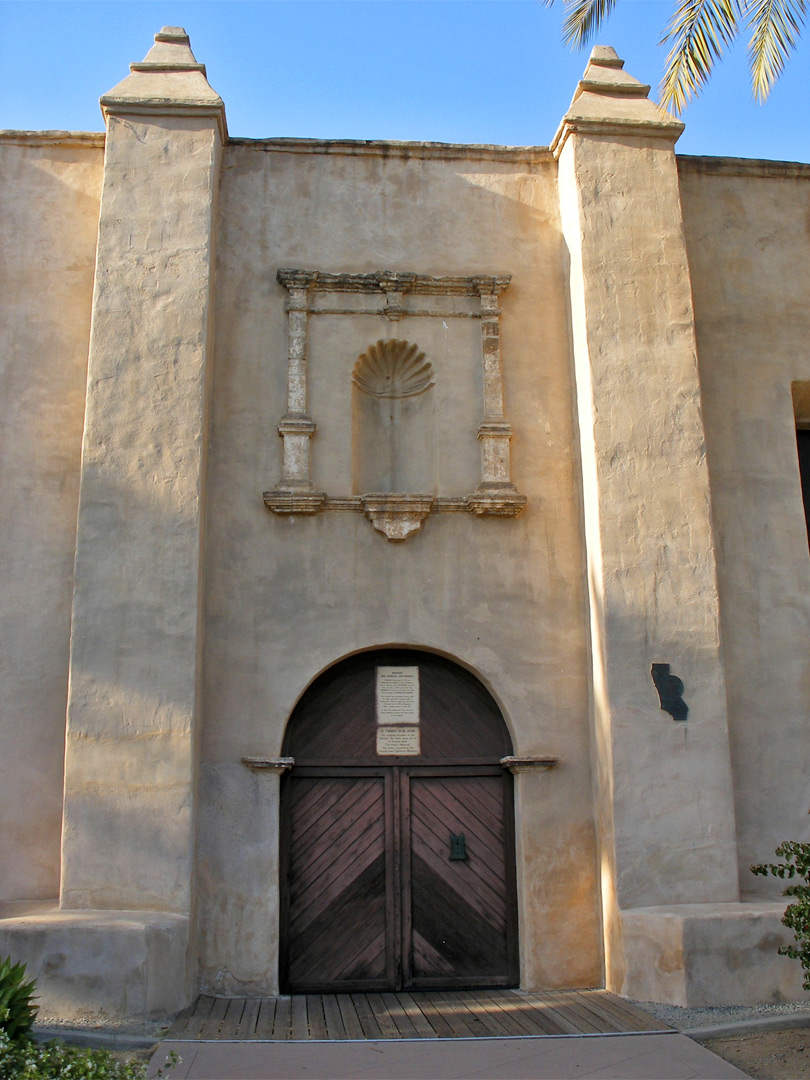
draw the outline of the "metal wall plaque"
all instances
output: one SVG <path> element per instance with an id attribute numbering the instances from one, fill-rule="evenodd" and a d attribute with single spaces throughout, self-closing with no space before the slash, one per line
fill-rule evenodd
<path id="1" fill-rule="evenodd" d="M 376 670 L 376 701 L 377 721 L 379 725 L 414 724 L 418 725 L 420 721 L 419 667 L 403 667 L 379 666 Z"/>
<path id="2" fill-rule="evenodd" d="M 418 756 L 420 752 L 420 728 L 415 726 L 378 726 L 377 731 L 376 751 L 379 756 Z"/>

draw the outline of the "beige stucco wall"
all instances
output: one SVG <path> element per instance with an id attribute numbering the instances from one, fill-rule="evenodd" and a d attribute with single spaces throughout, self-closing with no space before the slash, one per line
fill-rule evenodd
<path id="1" fill-rule="evenodd" d="M 810 381 L 810 167 L 773 163 L 681 158 L 680 176 L 686 240 L 692 283 L 715 529 L 742 893 L 777 895 L 781 884 L 749 874 L 750 863 L 768 860 L 779 841 L 810 836 L 810 789 L 810 563 L 799 479 L 791 382 Z"/>
<path id="2" fill-rule="evenodd" d="M 272 985 L 276 977 L 277 905 L 277 778 L 253 773 L 239 762 L 242 755 L 279 754 L 287 718 L 303 689 L 321 671 L 351 651 L 392 643 L 419 646 L 449 655 L 479 674 L 501 704 L 518 754 L 559 754 L 557 770 L 517 778 L 518 862 L 524 985 L 592 985 L 601 979 L 589 747 L 584 584 L 566 306 L 554 163 L 546 152 L 489 154 L 438 148 L 317 149 L 256 143 L 228 146 L 223 169 L 207 547 L 205 689 L 199 851 L 201 958 L 204 985 L 224 990 Z M 514 427 L 513 480 L 530 501 L 518 519 L 478 519 L 466 514 L 435 514 L 404 544 L 391 544 L 359 514 L 326 512 L 308 518 L 272 516 L 262 504 L 262 491 L 274 487 L 281 471 L 277 425 L 286 405 L 287 344 L 286 293 L 274 279 L 283 266 L 358 273 L 384 269 L 440 274 L 511 273 L 514 281 L 501 299 L 506 412 Z M 312 446 L 313 482 L 333 496 L 352 493 L 350 365 L 376 337 L 405 337 L 423 346 L 437 369 L 435 491 L 442 495 L 466 495 L 479 479 L 476 428 L 482 409 L 480 333 L 476 322 L 407 319 L 374 332 L 366 317 L 310 318 L 310 412 L 318 427 Z"/>
<path id="3" fill-rule="evenodd" d="M 66 695 L 73 567 L 85 385 L 103 150 L 103 136 L 5 133 L 0 138 L 0 502 L 3 524 L 0 534 L 0 821 L 0 901 L 56 897 L 58 890 Z"/>
<path id="4" fill-rule="evenodd" d="M 275 987 L 278 940 L 278 777 L 245 768 L 242 755 L 278 755 L 287 718 L 306 685 L 333 662 L 353 651 L 394 643 L 436 650 L 469 667 L 491 690 L 502 707 L 517 753 L 558 755 L 557 769 L 516 776 L 517 861 L 523 986 L 593 985 L 603 978 L 592 764 L 602 749 L 591 738 L 584 520 L 569 311 L 569 254 L 563 241 L 556 163 L 546 151 L 307 143 L 229 143 L 217 211 L 210 154 L 200 199 L 167 184 L 168 221 L 213 205 L 219 231 L 208 479 L 187 482 L 208 508 L 203 575 L 196 576 L 201 508 L 188 531 L 191 546 L 151 557 L 143 540 L 160 515 L 144 514 L 140 541 L 127 526 L 141 592 L 102 580 L 123 565 L 107 530 L 91 531 L 86 566 L 100 593 L 84 612 L 94 628 L 74 655 L 98 661 L 115 646 L 114 670 L 185 679 L 188 716 L 196 715 L 197 596 L 205 591 L 205 648 L 197 841 L 200 965 L 204 989 L 263 993 Z M 793 383 L 810 383 L 810 167 L 680 158 L 679 169 L 705 426 L 742 892 L 775 897 L 780 885 L 748 874 L 781 840 L 808 836 L 810 563 L 796 460 Z M 47 899 L 58 892 L 66 695 L 79 471 L 103 150 L 101 136 L 0 137 L 0 369 L 2 373 L 0 757 L 0 901 Z M 261 502 L 280 477 L 281 443 L 275 428 L 287 405 L 287 293 L 275 280 L 282 266 L 357 273 L 385 269 L 441 274 L 512 273 L 512 283 L 500 300 L 506 415 L 514 426 L 512 478 L 529 503 L 516 520 L 434 513 L 405 544 L 391 544 L 357 512 L 274 517 Z M 468 495 L 481 477 L 476 427 L 483 413 L 480 327 L 476 319 L 401 319 L 325 315 L 310 317 L 309 366 L 313 481 L 334 497 L 360 491 L 377 463 L 355 427 L 359 412 L 349 376 L 358 354 L 381 336 L 417 342 L 435 367 L 436 384 L 418 404 L 422 424 L 404 472 L 438 495 Z M 730 831 L 730 812 L 720 804 L 724 765 L 700 733 L 700 665 L 679 645 L 677 674 L 687 676 L 690 728 L 676 726 L 659 710 L 648 677 L 648 655 L 636 666 L 647 742 L 615 760 L 623 816 L 612 842 L 629 866 L 642 868 L 624 904 L 666 900 L 720 899 L 729 882 L 703 840 Z M 194 748 L 177 805 L 155 799 L 161 770 L 143 764 L 133 805 L 159 808 L 151 841 L 132 818 L 138 841 L 99 850 L 92 893 L 69 892 L 68 900 L 112 904 L 125 884 L 128 902 L 159 907 L 138 866 L 177 863 L 167 838 L 182 840 L 183 910 L 193 909 L 192 859 Z M 146 653 L 112 640 L 94 620 L 142 603 L 144 572 L 156 570 L 151 595 L 158 611 L 182 562 L 189 646 L 173 657 L 155 636 L 152 616 L 133 623 Z M 161 392 L 132 430 L 148 445 L 175 446 L 180 416 L 175 401 Z M 147 459 L 117 419 L 148 398 L 111 389 L 98 411 L 137 473 Z M 683 831 L 689 873 L 654 873 L 649 852 L 668 849 L 668 828 L 691 814 L 698 824 Z M 647 498 L 666 511 L 674 491 L 643 482 L 623 524 L 602 518 L 612 539 L 638 531 L 634 508 Z M 148 251 L 160 248 L 146 189 L 132 205 L 121 188 L 121 205 L 140 214 Z M 208 269 L 201 273 L 192 363 L 206 340 Z M 200 373 L 190 443 L 204 458 L 205 378 Z M 651 921 L 688 916 L 646 907 L 631 928 L 629 949 Z M 692 492 L 689 528 L 700 554 L 711 542 L 691 519 L 710 499 Z M 127 368 L 161 356 L 133 332 Z M 677 586 L 664 613 L 682 629 L 685 586 Z M 592 268 L 584 277 L 589 311 L 599 311 L 601 282 Z M 663 618 L 640 586 L 637 620 Z M 671 208 L 655 236 L 678 237 L 677 208 Z M 726 902 L 712 917 L 746 919 L 751 913 Z M 692 480 L 703 466 L 694 428 L 690 437 Z M 121 337 L 113 326 L 108 341 L 111 368 L 116 369 Z M 626 421 L 633 433 L 650 410 L 635 404 Z M 671 639 L 644 623 L 644 646 Z M 610 397 L 626 406 L 638 388 L 629 386 Z M 695 937 L 690 956 L 709 956 L 708 943 Z M 640 813 L 639 787 L 659 814 Z M 93 855 L 93 830 L 81 828 L 81 843 Z M 171 167 L 188 181 L 184 150 Z M 124 243 L 118 236 L 108 250 L 112 268 Z M 588 175 L 599 186 L 599 161 L 587 159 Z M 199 249 L 218 231 L 205 219 Z M 629 239 L 627 280 L 638 282 Z M 683 281 L 663 298 L 683 302 Z M 612 624 L 613 649 L 629 637 Z M 604 187 L 593 214 L 608 206 Z M 133 711 L 147 729 L 151 713 Z M 154 342 L 175 340 L 154 328 Z M 106 704 L 97 723 L 110 728 Z M 71 874 L 93 862 L 76 858 Z"/>

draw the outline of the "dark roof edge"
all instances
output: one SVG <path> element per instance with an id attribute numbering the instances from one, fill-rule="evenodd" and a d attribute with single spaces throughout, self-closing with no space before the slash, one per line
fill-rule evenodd
<path id="1" fill-rule="evenodd" d="M 242 146 L 264 152 L 290 153 L 407 158 L 487 160 L 506 161 L 523 161 L 533 164 L 551 164 L 553 160 L 550 150 L 544 146 L 506 146 L 486 144 L 463 144 L 435 142 L 379 140 L 328 140 L 297 138 L 279 138 L 257 139 L 229 138 L 229 145 Z"/>
<path id="2" fill-rule="evenodd" d="M 796 162 L 724 157 L 677 155 L 678 171 L 700 174 L 771 178 L 793 178 L 810 179 L 810 164 Z"/>
<path id="3" fill-rule="evenodd" d="M 89 132 L 52 130 L 44 131 L 10 130 L 0 130 L 0 142 L 15 144 L 40 146 L 55 145 L 77 145 L 99 147 L 104 147 L 106 134 Z"/>
<path id="4" fill-rule="evenodd" d="M 287 137 L 261 139 L 230 138 L 227 145 L 242 146 L 264 152 L 452 160 L 483 160 L 537 164 L 552 164 L 555 159 L 547 146 L 511 146 L 492 144 L 463 144 L 439 142 L 341 139 L 329 140 Z M 685 155 L 677 154 L 679 172 L 698 174 L 775 178 L 810 178 L 810 163 L 729 157 Z M 56 130 L 37 131 L 18 130 L 0 130 L 0 143 L 41 146 L 54 145 L 78 145 L 103 148 L 106 133 Z"/>

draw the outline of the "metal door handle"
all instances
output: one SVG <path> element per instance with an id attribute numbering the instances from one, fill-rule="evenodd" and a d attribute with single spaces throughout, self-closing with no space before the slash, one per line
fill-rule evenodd
<path id="1" fill-rule="evenodd" d="M 465 843 L 465 838 L 464 834 L 454 834 L 450 833 L 450 853 L 449 857 L 450 861 L 464 861 L 468 860 Z"/>

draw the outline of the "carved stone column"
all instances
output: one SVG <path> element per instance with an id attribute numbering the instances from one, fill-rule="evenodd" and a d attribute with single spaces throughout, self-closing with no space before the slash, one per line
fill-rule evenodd
<path id="1" fill-rule="evenodd" d="M 288 321 L 288 384 L 287 409 L 278 426 L 278 431 L 283 440 L 282 476 L 272 494 L 277 512 L 315 513 L 323 507 L 324 493 L 315 491 L 310 479 L 310 441 L 317 427 L 307 412 L 307 325 L 310 287 L 317 279 L 317 273 L 302 271 L 279 272 L 278 279 L 290 292 L 287 305 Z"/>
<path id="2" fill-rule="evenodd" d="M 511 480 L 510 443 L 513 433 L 512 426 L 504 416 L 502 371 L 499 326 L 500 311 L 499 296 L 509 283 L 509 278 L 474 278 L 474 283 L 480 299 L 484 395 L 484 416 L 478 429 L 481 450 L 482 480 L 473 496 L 468 498 L 468 505 L 474 513 L 513 515 L 518 514 L 527 500 L 519 495 Z"/>
<path id="3" fill-rule="evenodd" d="M 383 272 L 379 274 L 379 285 L 385 297 L 385 306 L 384 313 L 390 321 L 399 321 L 406 310 L 404 300 L 404 292 L 412 285 L 416 274 L 397 274 L 391 273 L 387 274 Z"/>

